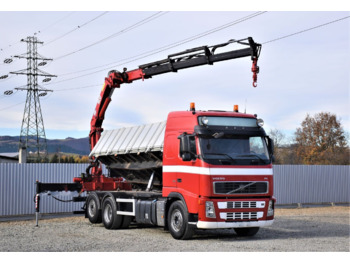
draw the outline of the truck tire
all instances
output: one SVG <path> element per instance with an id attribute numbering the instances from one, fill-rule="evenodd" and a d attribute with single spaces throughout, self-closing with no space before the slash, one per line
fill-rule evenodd
<path id="1" fill-rule="evenodd" d="M 170 206 L 168 213 L 168 227 L 171 234 L 175 239 L 179 239 L 183 240 L 191 238 L 193 234 L 193 230 L 194 228 L 190 225 L 188 223 L 188 214 L 187 209 L 183 203 L 182 201 L 174 201 Z"/>
<path id="2" fill-rule="evenodd" d="M 235 231 L 238 236 L 253 236 L 259 231 L 259 227 L 250 227 L 248 228 L 234 228 Z"/>
<path id="3" fill-rule="evenodd" d="M 101 209 L 99 209 L 99 201 L 100 201 L 96 193 L 91 193 L 88 198 L 86 202 L 87 206 L 86 213 L 88 218 L 91 223 L 100 223 L 102 222 Z"/>
<path id="4" fill-rule="evenodd" d="M 121 227 L 121 229 L 127 229 L 129 226 L 131 222 L 133 217 L 132 216 L 128 216 L 124 215 L 123 217 L 123 221 Z"/>
<path id="5" fill-rule="evenodd" d="M 119 215 L 117 215 L 116 210 L 117 212 L 117 208 L 115 200 L 111 197 L 107 197 L 103 202 L 102 213 L 102 221 L 106 229 L 117 229 L 121 227 L 123 219 L 123 216 Z"/>

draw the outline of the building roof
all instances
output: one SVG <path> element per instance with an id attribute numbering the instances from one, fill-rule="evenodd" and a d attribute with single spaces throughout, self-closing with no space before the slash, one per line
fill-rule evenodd
<path id="1" fill-rule="evenodd" d="M 7 158 L 18 159 L 19 157 L 19 153 L 17 152 L 13 152 L 9 153 L 0 153 L 0 157 Z"/>

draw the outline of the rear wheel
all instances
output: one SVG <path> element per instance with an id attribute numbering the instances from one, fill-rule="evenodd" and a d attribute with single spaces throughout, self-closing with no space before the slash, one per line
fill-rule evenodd
<path id="1" fill-rule="evenodd" d="M 188 224 L 188 214 L 187 209 L 184 205 L 182 201 L 174 201 L 176 202 L 172 203 L 169 209 L 168 216 L 168 224 L 169 230 L 172 236 L 176 239 L 181 239 L 183 240 L 191 238 L 193 234 L 193 230 L 194 230 L 192 226 Z"/>
<path id="2" fill-rule="evenodd" d="M 259 227 L 250 227 L 248 228 L 234 228 L 235 231 L 238 236 L 253 236 L 259 231 Z"/>
<path id="3" fill-rule="evenodd" d="M 99 201 L 100 201 L 96 193 L 91 193 L 88 198 L 86 204 L 87 202 L 87 211 L 86 209 L 88 220 L 92 223 L 100 223 L 102 222 L 101 211 L 98 207 Z"/>
<path id="4" fill-rule="evenodd" d="M 103 201 L 102 216 L 102 221 L 106 229 L 117 229 L 121 227 L 122 225 L 123 220 L 123 216 L 119 215 L 118 216 L 116 212 L 117 210 L 116 203 L 112 197 L 108 197 Z"/>
<path id="5" fill-rule="evenodd" d="M 123 221 L 121 227 L 123 229 L 124 229 L 128 228 L 131 222 L 133 217 L 131 216 L 125 216 L 124 214 L 123 219 Z"/>

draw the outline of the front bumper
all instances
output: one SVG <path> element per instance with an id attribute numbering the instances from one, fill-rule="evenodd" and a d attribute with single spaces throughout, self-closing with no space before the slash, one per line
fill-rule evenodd
<path id="1" fill-rule="evenodd" d="M 235 199 L 214 199 L 202 198 L 200 202 L 201 203 L 199 211 L 198 221 L 194 223 L 198 228 L 203 229 L 232 228 L 249 227 L 264 227 L 272 225 L 274 221 L 274 204 L 269 206 L 270 202 L 274 203 L 275 199 L 270 197 L 266 198 Z M 208 212 L 207 206 L 210 206 L 210 212 Z M 210 205 L 206 204 L 210 203 Z"/>
<path id="2" fill-rule="evenodd" d="M 274 220 L 266 220 L 262 221 L 256 221 L 236 222 L 216 222 L 202 221 L 198 221 L 196 224 L 197 228 L 204 229 L 211 229 L 230 228 L 249 227 L 264 227 L 269 226 L 273 224 Z"/>

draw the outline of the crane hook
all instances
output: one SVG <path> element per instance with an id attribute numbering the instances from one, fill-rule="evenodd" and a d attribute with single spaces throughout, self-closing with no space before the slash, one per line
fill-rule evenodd
<path id="1" fill-rule="evenodd" d="M 259 72 L 259 66 L 257 66 L 257 58 L 254 58 L 253 61 L 252 67 L 251 71 L 253 72 L 253 87 L 256 87 L 257 85 L 257 75 Z"/>

